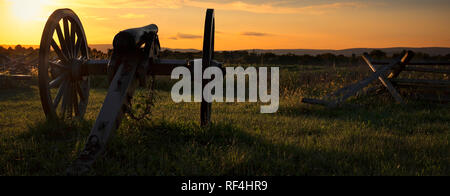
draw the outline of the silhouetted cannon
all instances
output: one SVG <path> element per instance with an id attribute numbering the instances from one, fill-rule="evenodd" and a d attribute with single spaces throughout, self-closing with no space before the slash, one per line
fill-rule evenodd
<path id="1" fill-rule="evenodd" d="M 113 52 L 110 60 L 89 60 L 88 45 L 83 27 L 77 15 L 71 9 L 58 9 L 50 16 L 45 26 L 40 45 L 39 62 L 39 86 L 41 101 L 47 119 L 70 118 L 82 118 L 86 111 L 89 95 L 89 75 L 108 75 L 110 85 L 104 103 L 88 138 L 84 149 L 68 170 L 69 174 L 79 174 L 87 171 L 95 160 L 104 150 L 109 137 L 119 126 L 126 110 L 133 97 L 134 92 L 138 84 L 147 81 L 147 77 L 154 75 L 170 75 L 174 68 L 180 66 L 192 67 L 189 60 L 171 60 L 159 58 L 160 44 L 158 37 L 158 27 L 154 24 L 142 27 L 125 30 L 118 33 L 115 37 L 113 43 Z M 214 66 L 222 66 L 213 60 L 214 52 L 214 36 L 215 22 L 213 9 L 208 9 L 206 15 L 203 45 L 203 53 L 202 64 L 204 69 L 214 64 Z M 201 126 L 210 124 L 211 104 L 203 100 L 201 104 Z"/>

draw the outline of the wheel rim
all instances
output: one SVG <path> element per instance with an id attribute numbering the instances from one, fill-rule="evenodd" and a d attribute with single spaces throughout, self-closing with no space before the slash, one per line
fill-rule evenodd
<path id="1" fill-rule="evenodd" d="M 215 27 L 215 23 L 214 10 L 212 9 L 208 9 L 206 14 L 204 34 L 203 47 L 203 51 L 202 64 L 203 70 L 210 66 L 211 62 L 214 57 L 214 41 Z M 204 126 L 209 125 L 209 124 L 211 120 L 211 111 L 212 103 L 208 103 L 203 98 L 201 105 L 201 125 Z M 202 84 L 204 89 L 205 86 L 210 80 L 203 80 Z"/>
<path id="2" fill-rule="evenodd" d="M 45 26 L 40 45 L 39 62 L 39 87 L 42 105 L 47 118 L 82 118 L 86 110 L 89 94 L 89 77 L 81 75 L 81 66 L 82 62 L 88 59 L 88 51 L 86 37 L 81 23 L 77 15 L 71 9 L 61 9 L 55 11 L 49 18 Z"/>

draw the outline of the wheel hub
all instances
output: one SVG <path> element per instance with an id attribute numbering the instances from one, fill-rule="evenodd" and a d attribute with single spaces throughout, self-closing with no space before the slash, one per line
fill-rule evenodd
<path id="1" fill-rule="evenodd" d="M 79 59 L 75 59 L 71 61 L 70 65 L 71 69 L 69 70 L 71 73 L 70 75 L 72 80 L 80 80 L 82 79 L 82 75 L 81 66 L 83 62 L 83 61 Z"/>

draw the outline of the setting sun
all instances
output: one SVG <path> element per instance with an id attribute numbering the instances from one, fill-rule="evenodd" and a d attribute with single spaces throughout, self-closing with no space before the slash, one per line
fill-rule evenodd
<path id="1" fill-rule="evenodd" d="M 6 2 L 10 5 L 10 10 L 13 15 L 14 19 L 18 20 L 18 22 L 30 22 L 38 20 L 43 17 L 43 6 L 49 1 L 45 0 L 10 0 Z"/>

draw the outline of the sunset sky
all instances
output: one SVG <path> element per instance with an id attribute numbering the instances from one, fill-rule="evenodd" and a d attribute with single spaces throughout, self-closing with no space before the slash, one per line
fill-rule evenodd
<path id="1" fill-rule="evenodd" d="M 257 49 L 340 49 L 362 47 L 378 48 L 387 47 L 450 47 L 450 0 L 344 0 L 340 1 L 320 0 L 133 0 L 0 0 L 0 44 L 9 44 L 38 45 L 47 18 L 57 8 L 72 8 L 82 20 L 89 44 L 111 44 L 115 33 L 128 28 L 142 26 L 153 23 L 158 25 L 160 39 L 162 47 L 175 48 L 191 48 L 200 49 L 202 45 L 203 26 L 206 8 L 214 8 L 216 12 L 216 50 Z"/>

